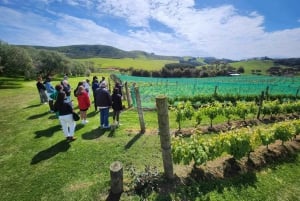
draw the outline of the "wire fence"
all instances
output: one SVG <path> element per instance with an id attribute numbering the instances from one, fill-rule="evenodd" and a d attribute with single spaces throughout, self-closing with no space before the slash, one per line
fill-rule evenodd
<path id="1" fill-rule="evenodd" d="M 264 76 L 258 76 L 254 75 L 244 76 L 219 77 L 201 78 L 161 78 L 143 77 L 139 77 L 124 75 L 117 75 L 123 83 L 127 81 L 129 88 L 135 83 L 139 88 L 143 107 L 150 108 L 155 108 L 155 97 L 158 95 L 165 95 L 170 98 L 180 97 L 185 96 L 185 97 L 199 95 L 208 95 L 213 94 L 217 88 L 217 93 L 221 95 L 229 94 L 236 95 L 256 95 L 261 93 L 261 91 L 265 91 L 268 86 L 270 94 L 278 95 L 276 94 L 296 95 L 297 91 L 300 87 L 300 77 L 286 77 Z"/>

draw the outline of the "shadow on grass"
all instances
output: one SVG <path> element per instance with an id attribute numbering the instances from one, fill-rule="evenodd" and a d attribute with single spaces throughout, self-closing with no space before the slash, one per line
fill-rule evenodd
<path id="1" fill-rule="evenodd" d="M 158 195 L 155 200 L 157 201 L 164 200 L 171 200 L 171 194 L 180 200 L 187 200 L 191 201 L 202 200 L 210 200 L 207 197 L 209 193 L 215 191 L 219 193 L 223 193 L 225 189 L 235 188 L 238 192 L 245 188 L 251 186 L 256 188 L 255 182 L 257 182 L 257 178 L 255 173 L 252 172 L 240 175 L 233 178 L 210 180 L 197 181 L 190 177 L 186 178 L 184 184 L 179 178 L 175 178 L 173 182 L 166 181 L 162 181 L 159 185 L 160 192 L 158 192 Z"/>
<path id="2" fill-rule="evenodd" d="M 96 139 L 100 137 L 105 134 L 106 131 L 107 133 L 108 129 L 101 129 L 100 127 L 98 128 L 97 128 L 86 133 L 82 135 L 82 138 L 86 140 L 91 140 Z"/>
<path id="3" fill-rule="evenodd" d="M 88 119 L 89 118 L 93 117 L 100 114 L 99 113 L 98 111 L 94 111 L 87 114 Z M 100 118 L 100 116 L 98 117 Z M 100 119 L 98 120 L 100 121 Z"/>
<path id="4" fill-rule="evenodd" d="M 40 104 L 31 105 L 24 108 L 22 109 L 28 109 L 38 107 L 42 105 L 44 104 L 42 104 L 38 103 Z"/>
<path id="5" fill-rule="evenodd" d="M 119 201 L 122 193 L 116 194 L 112 193 L 111 191 L 110 193 L 106 199 L 105 201 Z"/>
<path id="6" fill-rule="evenodd" d="M 58 121 L 58 118 L 55 113 L 51 113 L 51 114 L 55 114 L 50 116 L 49 115 L 48 119 L 53 119 L 51 120 L 57 119 Z"/>
<path id="7" fill-rule="evenodd" d="M 33 115 L 27 118 L 27 120 L 32 120 L 37 119 L 49 114 L 48 112 L 44 112 L 44 113 Z"/>
<path id="8" fill-rule="evenodd" d="M 5 79 L 1 78 L 0 83 L 0 89 L 13 89 L 22 88 L 22 84 L 17 82 L 17 80 Z"/>
<path id="9" fill-rule="evenodd" d="M 125 146 L 125 149 L 130 149 L 133 144 L 144 134 L 141 133 L 136 134 Z"/>
<path id="10" fill-rule="evenodd" d="M 45 137 L 49 137 L 53 136 L 54 133 L 60 130 L 62 130 L 61 127 L 60 123 L 59 125 L 54 126 L 43 130 L 37 131 L 35 133 L 36 137 L 35 135 L 35 138 Z"/>
<path id="11" fill-rule="evenodd" d="M 61 152 L 66 152 L 70 147 L 70 142 L 66 141 L 67 140 L 63 140 L 45 150 L 41 151 L 33 157 L 30 164 L 33 165 L 38 163 L 44 160 L 46 160 L 50 158 L 55 156 L 56 155 Z"/>

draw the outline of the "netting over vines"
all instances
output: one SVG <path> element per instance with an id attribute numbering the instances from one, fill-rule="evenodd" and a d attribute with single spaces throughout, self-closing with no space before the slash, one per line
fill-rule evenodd
<path id="1" fill-rule="evenodd" d="M 300 77 L 284 77 L 262 76 L 256 76 L 252 75 L 248 76 L 216 77 L 204 78 L 161 78 L 143 77 L 139 77 L 124 75 L 117 75 L 121 80 L 128 83 L 129 89 L 134 82 L 139 88 L 143 107 L 151 108 L 155 108 L 155 97 L 160 94 L 163 94 L 170 98 L 185 96 L 206 95 L 210 95 L 214 93 L 217 86 L 217 93 L 221 95 L 229 94 L 240 95 L 255 95 L 259 94 L 263 91 L 266 91 L 266 88 L 269 87 L 269 94 L 282 94 L 295 95 L 300 86 Z"/>

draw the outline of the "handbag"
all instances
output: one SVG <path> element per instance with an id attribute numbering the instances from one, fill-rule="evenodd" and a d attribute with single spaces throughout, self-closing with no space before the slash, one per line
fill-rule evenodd
<path id="1" fill-rule="evenodd" d="M 74 121 L 78 121 L 80 118 L 80 117 L 76 112 L 72 112 L 73 118 Z"/>

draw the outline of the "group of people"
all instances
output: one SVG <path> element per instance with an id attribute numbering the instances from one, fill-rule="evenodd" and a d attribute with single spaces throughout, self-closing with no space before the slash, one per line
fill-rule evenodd
<path id="1" fill-rule="evenodd" d="M 48 103 L 50 108 L 50 112 L 55 112 L 59 120 L 62 127 L 63 132 L 67 140 L 72 141 L 76 139 L 74 136 L 76 124 L 73 118 L 74 108 L 71 98 L 71 87 L 68 82 L 68 78 L 66 75 L 63 80 L 58 84 L 54 87 L 51 83 L 51 78 L 47 77 L 44 83 L 41 77 L 39 77 L 36 84 L 39 94 L 41 103 L 44 104 Z M 93 76 L 92 89 L 93 94 L 95 111 L 100 111 L 100 128 L 106 129 L 110 128 L 109 119 L 109 110 L 112 106 L 113 112 L 113 119 L 114 123 L 117 127 L 121 124 L 119 122 L 121 110 L 123 109 L 122 100 L 122 87 L 120 83 L 116 83 L 112 95 L 109 91 L 104 76 L 99 82 L 97 76 Z M 90 84 L 88 78 L 86 80 L 79 82 L 76 88 L 73 93 L 77 99 L 78 103 L 78 107 L 80 111 L 80 119 L 84 125 L 88 123 L 87 116 L 87 112 L 91 105 L 90 96 Z"/>

